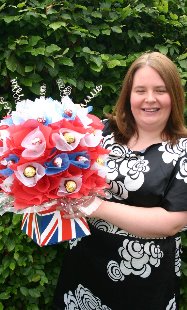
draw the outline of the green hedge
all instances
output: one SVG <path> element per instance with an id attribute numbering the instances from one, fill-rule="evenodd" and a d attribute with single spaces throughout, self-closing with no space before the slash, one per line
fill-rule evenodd
<path id="1" fill-rule="evenodd" d="M 184 87 L 187 91 L 187 52 L 186 48 L 187 26 L 187 9 L 186 0 L 141 0 L 100 0 L 38 1 L 34 0 L 28 1 L 0 0 L 0 94 L 13 109 L 15 104 L 11 90 L 11 79 L 17 78 L 26 98 L 32 99 L 39 95 L 40 87 L 44 82 L 47 86 L 47 96 L 59 99 L 59 92 L 56 81 L 60 77 L 66 85 L 72 86 L 71 96 L 75 102 L 81 103 L 96 85 L 103 85 L 103 91 L 92 102 L 94 109 L 94 113 L 102 117 L 103 113 L 111 110 L 118 95 L 122 80 L 129 65 L 141 52 L 156 50 L 168 55 L 176 64 L 180 71 Z M 0 219 L 0 255 L 2 263 L 0 267 L 0 309 L 12 310 L 25 309 L 49 309 L 56 281 L 66 244 L 41 248 L 36 245 L 20 231 L 21 220 L 19 215 L 5 214 Z M 183 271 L 181 287 L 181 310 L 187 310 L 187 235 L 183 233 Z M 0 112 L 2 116 L 6 114 L 6 109 L 0 104 Z"/>

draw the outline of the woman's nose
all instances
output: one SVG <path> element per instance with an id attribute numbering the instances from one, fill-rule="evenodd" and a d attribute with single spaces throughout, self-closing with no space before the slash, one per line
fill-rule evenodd
<path id="1" fill-rule="evenodd" d="M 149 103 L 154 102 L 156 101 L 156 100 L 154 92 L 148 92 L 146 95 L 145 102 L 151 102 Z"/>

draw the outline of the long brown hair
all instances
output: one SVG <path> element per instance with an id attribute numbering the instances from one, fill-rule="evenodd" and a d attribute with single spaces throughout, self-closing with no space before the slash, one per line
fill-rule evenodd
<path id="1" fill-rule="evenodd" d="M 185 103 L 184 92 L 183 87 L 181 83 L 181 79 L 177 68 L 175 64 L 166 56 L 158 52 L 152 52 L 144 54 L 135 60 L 131 65 L 124 79 L 122 88 L 113 113 L 111 119 L 111 124 L 114 131 L 115 141 L 124 144 L 128 143 L 129 139 L 136 133 L 138 137 L 138 131 L 135 120 L 131 111 L 130 101 L 130 97 L 134 75 L 136 71 L 140 68 L 145 66 L 149 66 L 157 71 L 165 83 L 166 87 L 171 99 L 171 113 L 164 129 L 161 135 L 173 144 L 177 142 L 180 137 L 187 137 L 187 130 L 184 123 L 184 107 Z"/>

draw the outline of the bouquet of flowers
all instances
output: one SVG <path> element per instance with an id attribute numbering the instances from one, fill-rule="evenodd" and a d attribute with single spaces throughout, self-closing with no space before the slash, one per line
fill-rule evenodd
<path id="1" fill-rule="evenodd" d="M 42 95 L 34 101 L 21 99 L 19 95 L 16 104 L 16 110 L 7 115 L 0 123 L 0 185 L 1 189 L 0 196 L 0 213 L 8 212 L 23 213 L 22 230 L 28 234 L 36 243 L 42 246 L 89 235 L 89 228 L 85 218 L 63 219 L 64 210 L 59 207 L 65 202 L 70 204 L 85 197 L 101 194 L 106 186 L 105 175 L 105 164 L 106 150 L 101 147 L 103 125 L 100 119 L 89 113 L 92 108 L 74 104 L 68 94 L 61 96 L 61 102 Z M 19 93 L 18 84 L 14 88 L 14 95 Z M 100 90 L 96 88 L 94 95 Z"/>

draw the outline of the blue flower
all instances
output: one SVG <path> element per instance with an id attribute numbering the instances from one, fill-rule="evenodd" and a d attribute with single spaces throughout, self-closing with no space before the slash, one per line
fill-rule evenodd
<path id="1" fill-rule="evenodd" d="M 45 170 L 46 175 L 52 175 L 57 174 L 66 170 L 67 170 L 70 164 L 69 158 L 67 154 L 66 153 L 62 153 L 57 155 L 49 162 L 45 162 L 46 171 Z"/>
<path id="2" fill-rule="evenodd" d="M 75 152 L 77 153 L 72 153 L 68 154 L 69 158 L 71 164 L 80 168 L 86 169 L 90 167 L 90 160 L 89 155 L 85 152 Z"/>
<path id="3" fill-rule="evenodd" d="M 1 164 L 6 166 L 6 168 L 5 169 L 1 169 L 0 172 L 1 175 L 8 176 L 12 175 L 14 171 L 10 168 L 11 164 L 17 163 L 19 160 L 19 159 L 16 155 L 12 154 L 10 154 L 10 155 L 2 160 L 1 159 Z"/>

